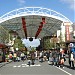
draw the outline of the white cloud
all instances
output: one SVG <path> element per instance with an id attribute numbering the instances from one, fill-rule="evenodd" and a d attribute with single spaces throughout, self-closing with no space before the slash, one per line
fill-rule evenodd
<path id="1" fill-rule="evenodd" d="M 59 0 L 62 2 L 68 4 L 70 9 L 75 10 L 75 0 Z"/>
<path id="2" fill-rule="evenodd" d="M 26 1 L 24 0 L 17 0 L 21 6 L 22 5 L 25 4 Z"/>

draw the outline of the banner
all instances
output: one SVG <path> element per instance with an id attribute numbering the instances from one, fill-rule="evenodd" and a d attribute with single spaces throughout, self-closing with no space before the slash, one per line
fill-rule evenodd
<path id="1" fill-rule="evenodd" d="M 71 26 L 67 25 L 66 26 L 66 41 L 69 41 L 70 39 L 70 34 L 69 27 Z"/>

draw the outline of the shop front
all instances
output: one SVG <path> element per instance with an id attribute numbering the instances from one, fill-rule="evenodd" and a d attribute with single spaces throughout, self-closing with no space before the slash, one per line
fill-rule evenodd
<path id="1" fill-rule="evenodd" d="M 0 62 L 5 62 L 5 57 L 6 49 L 5 51 L 6 46 L 4 44 L 0 44 Z"/>

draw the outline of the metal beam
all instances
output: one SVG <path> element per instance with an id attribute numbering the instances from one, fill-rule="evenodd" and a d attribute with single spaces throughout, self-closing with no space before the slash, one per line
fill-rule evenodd
<path id="1" fill-rule="evenodd" d="M 39 23 L 41 24 L 38 29 L 36 33 L 35 38 L 35 40 L 41 31 L 43 26 L 43 22 Z"/>
<path id="2" fill-rule="evenodd" d="M 22 17 L 22 21 L 23 29 L 25 34 L 26 40 L 27 38 L 27 31 L 25 19 L 26 18 Z"/>

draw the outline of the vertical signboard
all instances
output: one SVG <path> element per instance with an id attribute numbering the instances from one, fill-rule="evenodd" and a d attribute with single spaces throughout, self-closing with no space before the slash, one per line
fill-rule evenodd
<path id="1" fill-rule="evenodd" d="M 66 35 L 66 41 L 69 41 L 70 39 L 70 29 L 69 29 L 71 24 L 69 22 L 65 22 L 64 25 L 65 25 Z"/>

